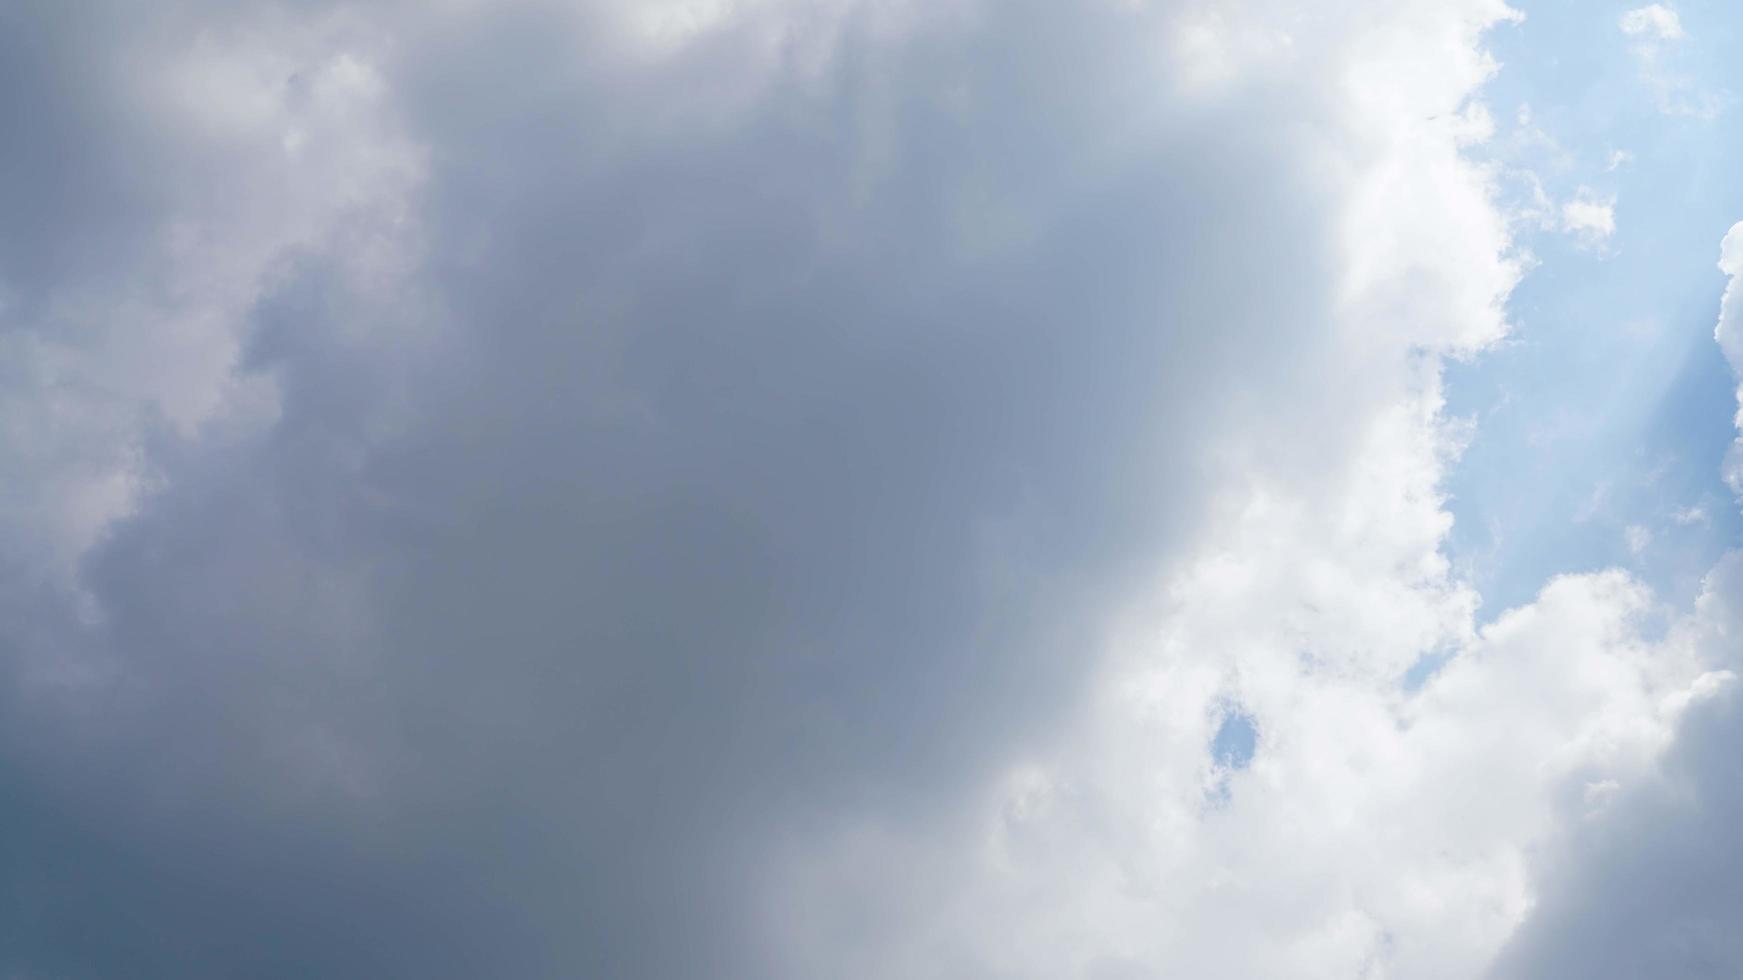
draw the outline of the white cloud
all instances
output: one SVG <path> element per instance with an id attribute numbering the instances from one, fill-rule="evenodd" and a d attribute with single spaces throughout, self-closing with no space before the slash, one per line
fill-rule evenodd
<path id="1" fill-rule="evenodd" d="M 1571 235 L 1582 248 L 1602 249 L 1615 234 L 1615 194 L 1607 195 L 1589 186 L 1578 186 L 1567 199 L 1556 201 L 1545 182 L 1579 167 L 1578 157 L 1535 123 L 1529 105 L 1522 104 L 1517 110 L 1514 126 L 1504 135 L 1485 144 L 1483 151 L 1486 158 L 1498 161 L 1496 199 L 1511 222 L 1523 228 Z M 1611 154 L 1606 169 L 1612 171 L 1627 164 L 1631 155 L 1619 150 Z"/>
<path id="2" fill-rule="evenodd" d="M 1630 553 L 1636 557 L 1641 556 L 1650 545 L 1653 539 L 1652 532 L 1646 527 L 1639 525 L 1629 525 L 1624 530 L 1624 541 Z"/>
<path id="3" fill-rule="evenodd" d="M 1733 831 L 1743 817 L 1736 745 L 1743 728 L 1743 704 L 1734 688 L 1739 661 L 1735 639 L 1743 625 L 1743 553 L 1732 552 L 1707 573 L 1701 595 L 1691 613 L 1671 619 L 1663 641 L 1643 647 L 1655 660 L 1674 647 L 1678 658 L 1701 673 L 1662 703 L 1676 723 L 1668 751 L 1601 794 L 1602 807 L 1581 819 L 1563 815 L 1562 829 L 1533 859 L 1539 901 L 1529 917 L 1509 941 L 1489 974 L 1498 980 L 1616 980 L 1644 976 L 1721 977 L 1743 970 L 1743 947 L 1730 925 L 1743 913 L 1734 886 L 1742 856 Z M 1720 268 L 1729 276 L 1715 336 L 1737 374 L 1743 377 L 1743 348 L 1738 341 L 1738 281 L 1743 272 L 1743 222 L 1730 229 L 1721 246 Z M 1672 515 L 1682 526 L 1706 522 L 1709 516 L 1698 506 Z M 1736 488 L 1738 450 L 1734 448 L 1726 466 Z"/>
<path id="4" fill-rule="evenodd" d="M 1616 231 L 1614 198 L 1603 198 L 1583 187 L 1575 197 L 1563 203 L 1560 210 L 1560 228 L 1590 248 L 1605 244 Z"/>
<path id="5" fill-rule="evenodd" d="M 1717 117 L 1729 103 L 1726 96 L 1710 90 L 1675 66 L 1675 46 L 1688 37 L 1677 13 L 1669 7 L 1659 3 L 1624 12 L 1619 22 L 1620 29 L 1631 41 L 1631 53 L 1637 63 L 1641 79 L 1651 91 L 1660 111 L 1672 115 L 1709 119 Z"/>
<path id="6" fill-rule="evenodd" d="M 1679 718 L 1669 751 L 1604 792 L 1595 811 L 1562 816 L 1562 831 L 1532 859 L 1540 897 L 1530 917 L 1510 941 L 1489 975 L 1501 980 L 1615 980 L 1643 976 L 1717 977 L 1734 975 L 1743 963 L 1743 948 L 1727 925 L 1742 911 L 1728 882 L 1735 879 L 1739 854 L 1731 829 L 1743 812 L 1743 800 L 1738 800 L 1734 749 L 1743 707 L 1736 694 L 1734 636 L 1739 623 L 1739 558 L 1732 554 L 1711 572 L 1696 610 L 1673 625 L 1671 636 L 1711 668 L 1664 704 Z"/>
<path id="7" fill-rule="evenodd" d="M 1434 490 L 1442 468 L 1437 388 L 1430 374 L 1415 395 L 1369 415 L 1368 437 L 1342 456 L 1319 453 L 1315 478 L 1298 472 L 1274 483 L 1255 471 L 1234 478 L 1200 557 L 1160 589 L 1168 600 L 1132 614 L 1074 727 L 1053 744 L 1031 749 L 985 785 L 980 819 L 919 826 L 874 810 L 788 856 L 788 895 L 768 912 L 799 976 L 826 968 L 854 976 L 927 975 L 1476 976 L 1528 910 L 1534 893 L 1528 856 L 1553 835 L 1566 809 L 1592 785 L 1628 785 L 1668 740 L 1680 697 L 1702 673 L 1683 637 L 1652 644 L 1635 627 L 1652 606 L 1647 593 L 1620 573 L 1557 581 L 1538 602 L 1479 634 L 1472 627 L 1474 596 L 1449 577 L 1437 549 L 1447 523 Z M 1483 199 L 1460 199 L 1462 215 L 1484 215 L 1485 234 L 1459 238 L 1471 251 L 1442 252 L 1396 231 L 1449 227 L 1440 217 L 1412 213 L 1478 178 L 1453 145 L 1426 135 L 1370 160 L 1396 194 L 1374 208 L 1361 191 L 1344 198 L 1352 233 L 1396 262 L 1368 281 L 1380 292 L 1398 280 L 1413 282 L 1424 305 L 1458 293 L 1437 290 L 1505 248 L 1498 216 Z M 1251 715 L 1261 736 L 1252 765 L 1231 775 L 1218 769 L 1209 748 L 1225 703 Z M 1378 57 L 1431 59 L 1439 34 L 1386 34 L 1399 46 Z M 1415 697 L 1400 682 L 1420 656 L 1455 654 Z M 1344 329 L 1358 337 L 1389 318 L 1358 302 L 1344 306 Z M 1505 278 L 1482 278 L 1491 298 L 1505 291 Z M 1449 323 L 1441 343 L 1454 350 L 1459 330 Z M 1364 104 L 1343 124 L 1360 131 Z"/>
<path id="8" fill-rule="evenodd" d="M 1715 330 L 1715 338 L 1735 374 L 1743 378 L 1743 284 L 1743 224 L 1739 222 L 1731 227 L 1722 242 L 1719 268 L 1728 278 L 1721 302 L 1720 314 Z M 1743 437 L 1739 437 L 1728 456 L 1725 465 L 1726 478 L 1735 492 L 1743 496 Z M 1738 428 L 1743 429 L 1743 407 L 1739 408 L 1737 419 Z M 1743 388 L 1739 388 L 1739 403 L 1743 406 Z"/>
<path id="9" fill-rule="evenodd" d="M 1704 507 L 1700 505 L 1692 505 L 1673 512 L 1671 516 L 1673 522 L 1680 526 L 1705 525 L 1710 519 L 1709 515 Z"/>
<path id="10" fill-rule="evenodd" d="M 1663 4 L 1656 3 L 1626 11 L 1621 17 L 1618 25 L 1628 36 L 1652 38 L 1662 40 L 1675 40 L 1687 37 L 1675 10 Z"/>

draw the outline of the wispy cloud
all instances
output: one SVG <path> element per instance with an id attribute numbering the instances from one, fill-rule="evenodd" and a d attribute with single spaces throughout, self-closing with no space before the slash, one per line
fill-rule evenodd
<path id="1" fill-rule="evenodd" d="M 1687 37 L 1676 10 L 1662 4 L 1656 3 L 1627 11 L 1621 16 L 1619 24 L 1622 31 L 1629 36 L 1661 40 L 1675 40 Z"/>
<path id="2" fill-rule="evenodd" d="M 1666 114 L 1708 119 L 1716 118 L 1726 107 L 1729 100 L 1721 94 L 1706 88 L 1676 65 L 1676 44 L 1689 38 L 1677 12 L 1667 5 L 1657 3 L 1624 12 L 1618 23 L 1622 33 L 1631 39 L 1630 50 L 1638 65 L 1640 77 L 1651 91 L 1660 110 Z"/>

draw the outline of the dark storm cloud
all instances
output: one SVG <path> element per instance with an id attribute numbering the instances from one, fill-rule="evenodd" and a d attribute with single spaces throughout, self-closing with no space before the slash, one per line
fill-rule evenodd
<path id="1" fill-rule="evenodd" d="M 99 627 L 45 605 L 6 633 L 21 661 L 72 650 L 114 676 L 97 687 L 32 693 L 8 726 L 1 966 L 25 976 L 743 976 L 765 969 L 755 927 L 758 861 L 787 835 L 836 808 L 947 808 L 959 778 L 991 750 L 1045 732 L 1095 655 L 1097 618 L 1187 542 L 1222 459 L 1257 456 L 1254 440 L 1334 444 L 1361 386 L 1321 393 L 1313 411 L 1279 412 L 1317 372 L 1329 275 L 1322 198 L 1294 162 L 1275 91 L 1224 103 L 1238 125 L 1171 104 L 1134 14 L 1021 2 L 895 44 L 849 19 L 819 77 L 777 65 L 765 90 L 715 103 L 692 94 L 733 88 L 746 70 L 729 34 L 655 67 L 601 47 L 610 33 L 542 8 L 387 20 L 401 44 L 383 70 L 408 129 L 430 152 L 416 293 L 431 319 L 398 342 L 357 341 L 390 315 L 316 255 L 293 255 L 254 308 L 245 370 L 279 379 L 283 417 L 257 436 L 215 444 L 159 432 L 151 438 L 164 486 L 85 560 L 83 581 L 103 612 Z M 106 240 L 109 220 L 154 227 L 150 172 L 178 152 L 126 113 L 99 66 L 127 41 L 81 8 L 41 7 L 11 14 L 8 99 L 5 280 L 22 295 L 50 295 L 81 274 L 87 238 L 140 262 L 149 235 Z"/>

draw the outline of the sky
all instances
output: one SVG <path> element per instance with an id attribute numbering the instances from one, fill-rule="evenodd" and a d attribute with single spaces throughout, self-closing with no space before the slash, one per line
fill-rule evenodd
<path id="1" fill-rule="evenodd" d="M 1743 697 L 1736 690 L 1742 617 L 1743 137 L 1742 10 L 1721 0 L 1647 4 L 1540 0 L 338 0 L 0 1 L 0 977 L 715 977 L 1468 980 L 1734 977 L 1743 973 Z"/>

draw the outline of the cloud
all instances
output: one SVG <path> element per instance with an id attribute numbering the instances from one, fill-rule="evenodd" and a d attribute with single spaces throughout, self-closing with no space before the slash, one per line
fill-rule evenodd
<path id="1" fill-rule="evenodd" d="M 1624 541 L 1630 553 L 1637 557 L 1644 553 L 1654 539 L 1652 533 L 1648 528 L 1638 525 L 1629 525 L 1624 530 Z"/>
<path id="2" fill-rule="evenodd" d="M 1672 522 L 1680 526 L 1690 526 L 1707 524 L 1711 518 L 1703 505 L 1692 505 L 1675 511 L 1671 515 Z"/>
<path id="3" fill-rule="evenodd" d="M 1583 187 L 1575 197 L 1562 204 L 1560 228 L 1590 248 L 1599 246 L 1608 241 L 1615 233 L 1614 199 L 1604 199 Z"/>
<path id="4" fill-rule="evenodd" d="M 1720 313 L 1714 337 L 1735 374 L 1743 379 L 1743 286 L 1738 285 L 1743 278 L 1743 221 L 1731 227 L 1722 242 L 1719 269 L 1728 277 L 1721 301 Z M 1726 479 L 1736 493 L 1743 496 L 1743 437 L 1739 439 L 1728 455 L 1725 464 Z M 1739 408 L 1738 427 L 1743 430 L 1743 408 Z M 1743 388 L 1739 388 L 1739 403 L 1743 406 Z"/>
<path id="5" fill-rule="evenodd" d="M 781 917 L 796 936 L 824 936 L 808 966 L 851 948 L 853 975 L 882 975 L 939 961 L 997 976 L 1134 974 L 1358 976 L 1382 969 L 1400 976 L 1475 976 L 1529 908 L 1535 892 L 1529 859 L 1567 813 L 1587 813 L 1592 787 L 1632 784 L 1665 742 L 1695 673 L 1685 638 L 1652 644 L 1638 630 L 1649 609 L 1644 591 L 1617 574 L 1559 580 L 1536 603 L 1466 641 L 1417 695 L 1387 694 L 1347 666 L 1302 677 L 1289 638 L 1298 607 L 1266 624 L 1210 624 L 1193 615 L 1143 673 L 1114 678 L 1080 733 L 992 788 L 986 821 L 918 839 L 873 819 L 842 833 L 828 862 L 811 852 L 794 860 L 797 892 Z M 1209 767 L 1196 747 L 1220 722 L 1190 710 L 1206 691 L 1232 685 L 1261 733 L 1250 765 L 1231 775 Z M 1242 651 L 1232 679 L 1190 657 L 1197 644 L 1219 641 Z M 1252 585 L 1255 593 L 1280 586 L 1282 569 Z M 903 910 L 895 919 L 865 920 L 867 908 Z M 1322 628 L 1310 635 L 1332 641 L 1341 634 Z"/>
<path id="6" fill-rule="evenodd" d="M 1738 854 L 1731 831 L 1742 816 L 1735 749 L 1743 708 L 1735 689 L 1735 637 L 1743 624 L 1743 556 L 1732 553 L 1709 572 L 1694 611 L 1671 624 L 1670 636 L 1680 638 L 1707 673 L 1678 700 L 1690 704 L 1664 757 L 1612 793 L 1596 812 L 1575 821 L 1537 858 L 1540 896 L 1532 914 L 1508 943 L 1491 971 L 1496 978 L 1616 978 L 1642 976 L 1722 977 L 1743 970 L 1743 949 L 1728 926 L 1743 912 L 1743 896 L 1736 887 Z M 1733 227 L 1722 242 L 1720 268 L 1729 275 L 1716 336 L 1734 370 L 1743 375 L 1737 340 L 1737 276 L 1743 273 L 1743 223 Z M 1699 508 L 1676 515 L 1679 524 L 1706 520 Z M 1735 462 L 1727 463 L 1735 485 Z"/>
<path id="7" fill-rule="evenodd" d="M 1663 40 L 1676 40 L 1687 37 L 1675 10 L 1665 5 L 1656 3 L 1626 11 L 1620 16 L 1619 25 L 1624 34 L 1634 37 L 1642 37 Z"/>
<path id="8" fill-rule="evenodd" d="M 1734 788 L 1738 785 L 1734 747 L 1743 718 L 1731 669 L 1713 672 L 1690 692 L 1692 701 L 1666 757 L 1583 819 L 1570 820 L 1568 832 L 1541 856 L 1543 891 L 1530 918 L 1511 940 L 1491 973 L 1498 978 L 1616 978 L 1646 976 L 1720 977 L 1734 975 L 1743 964 L 1743 950 L 1729 926 L 1743 910 L 1735 883 L 1737 858 L 1731 831 L 1743 810 Z M 1736 667 L 1729 637 L 1737 629 L 1738 563 L 1734 555 L 1711 573 L 1697 611 L 1685 627 L 1698 635 L 1707 661 Z"/>
<path id="9" fill-rule="evenodd" d="M 58 976 L 647 976 L 1472 975 L 1530 909 L 1533 856 L 1582 808 L 1632 793 L 1682 716 L 1714 684 L 1696 624 L 1656 635 L 1653 598 L 1618 572 L 1555 580 L 1537 602 L 1478 630 L 1475 595 L 1448 570 L 1440 480 L 1459 443 L 1442 418 L 1441 361 L 1497 342 L 1518 268 L 1487 172 L 1463 155 L 1482 131 L 1470 101 L 1494 69 L 1479 38 L 1510 10 L 1489 0 L 1347 3 L 1307 22 L 1282 3 L 437 4 L 15 8 L 7 113 L 36 127 L 8 144 L 7 221 L 41 240 L 0 253 L 15 386 L 4 405 L 16 493 L 4 524 L 0 972 Z"/>
<path id="10" fill-rule="evenodd" d="M 1640 77 L 1650 90 L 1661 112 L 1671 115 L 1710 119 L 1719 115 L 1729 103 L 1728 96 L 1707 89 L 1674 65 L 1674 46 L 1688 37 L 1675 10 L 1663 4 L 1652 4 L 1624 12 L 1618 23 L 1622 33 L 1631 39 L 1630 50 L 1638 66 Z"/>
<path id="11" fill-rule="evenodd" d="M 1595 250 L 1604 248 L 1615 233 L 1615 197 L 1582 185 L 1558 203 L 1545 186 L 1545 175 L 1574 168 L 1577 158 L 1534 122 L 1531 107 L 1522 103 L 1515 114 L 1514 125 L 1502 137 L 1484 142 L 1483 153 L 1497 162 L 1495 197 L 1511 221 L 1523 228 L 1570 235 L 1580 247 Z M 1630 157 L 1623 151 L 1613 151 L 1606 169 L 1611 171 L 1626 164 Z"/>
<path id="12" fill-rule="evenodd" d="M 80 558 L 158 482 L 150 441 L 191 438 L 208 426 L 239 426 L 269 420 L 276 408 L 270 383 L 233 370 L 244 354 L 248 310 L 296 256 L 313 251 L 331 255 L 347 276 L 376 280 L 391 278 L 414 237 L 408 215 L 424 162 L 388 116 L 381 80 L 343 19 L 316 15 L 266 24 L 245 15 L 201 17 L 173 7 L 161 15 L 76 13 L 50 18 L 14 11 L 5 42 L 7 113 L 28 134 L 0 150 L 8 177 L 0 196 L 10 231 L 0 249 L 5 385 L 4 480 L 0 521 L 14 573 L 67 585 Z"/>

